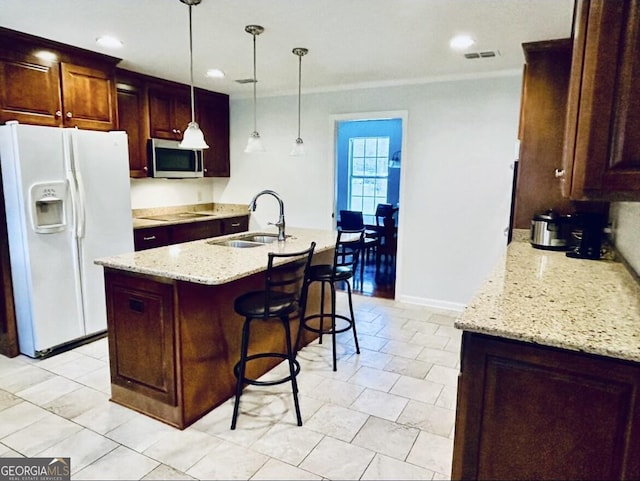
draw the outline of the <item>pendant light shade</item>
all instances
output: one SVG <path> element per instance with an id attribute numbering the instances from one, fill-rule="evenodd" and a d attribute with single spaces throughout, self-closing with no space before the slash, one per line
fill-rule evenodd
<path id="1" fill-rule="evenodd" d="M 253 76 L 252 80 L 253 86 L 253 109 L 254 125 L 253 132 L 250 134 L 247 145 L 244 151 L 246 153 L 264 152 L 265 150 L 262 144 L 260 136 L 257 130 L 257 119 L 256 96 L 256 86 L 257 82 L 256 71 L 256 36 L 261 34 L 264 30 L 263 26 L 255 25 L 249 25 L 245 27 L 245 31 L 253 36 Z"/>
<path id="2" fill-rule="evenodd" d="M 304 142 L 301 137 L 300 129 L 301 121 L 301 67 L 302 57 L 308 53 L 308 49 L 304 48 L 295 48 L 291 51 L 294 55 L 298 56 L 299 63 L 298 76 L 298 134 L 292 149 L 289 155 L 296 156 L 300 156 L 305 154 Z"/>
<path id="3" fill-rule="evenodd" d="M 201 0 L 180 0 L 180 2 L 189 6 L 189 43 L 190 83 L 191 109 L 191 121 L 184 132 L 183 139 L 179 145 L 180 148 L 197 150 L 209 148 L 205 141 L 203 133 L 195 120 L 195 105 L 194 94 L 193 71 L 193 46 L 192 23 L 192 7 L 201 3 Z"/>

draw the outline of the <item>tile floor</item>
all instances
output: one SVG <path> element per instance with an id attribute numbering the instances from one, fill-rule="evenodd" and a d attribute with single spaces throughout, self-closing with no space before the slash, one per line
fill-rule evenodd
<path id="1" fill-rule="evenodd" d="M 105 338 L 39 362 L 23 356 L 11 359 L 0 356 L 0 457 L 71 457 L 72 479 L 106 479 L 301 480 L 448 479 L 450 475 L 461 333 L 453 328 L 453 314 L 382 299 L 355 295 L 354 299 L 361 354 L 355 354 L 351 332 L 340 334 L 338 372 L 331 371 L 331 342 L 309 344 L 297 355 L 302 367 L 298 380 L 304 426 L 296 426 L 289 384 L 272 387 L 248 387 L 243 395 L 237 430 L 229 430 L 233 399 L 226 402 L 189 427 L 181 431 L 108 401 L 110 392 L 107 342 Z M 344 308 L 345 295 L 339 297 Z"/>

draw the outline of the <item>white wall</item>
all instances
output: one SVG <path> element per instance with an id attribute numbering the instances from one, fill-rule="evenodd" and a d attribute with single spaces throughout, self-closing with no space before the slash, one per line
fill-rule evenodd
<path id="1" fill-rule="evenodd" d="M 213 180 L 209 178 L 204 179 L 135 179 L 131 178 L 131 197 L 132 209 L 152 208 L 170 206 L 174 206 L 203 203 L 213 203 Z"/>
<path id="2" fill-rule="evenodd" d="M 640 202 L 616 202 L 611 205 L 610 215 L 613 231 L 613 241 L 617 249 L 632 267 L 636 273 L 640 273 Z"/>
<path id="3" fill-rule="evenodd" d="M 407 86 L 307 94 L 302 97 L 302 134 L 307 150 L 306 157 L 290 157 L 288 153 L 296 136 L 297 98 L 293 96 L 258 98 L 258 129 L 268 152 L 257 154 L 244 154 L 245 141 L 252 129 L 252 104 L 250 99 L 231 99 L 231 178 L 214 180 L 214 202 L 246 203 L 260 190 L 268 188 L 277 191 L 285 200 L 287 225 L 294 226 L 324 228 L 332 228 L 334 168 L 332 117 L 360 112 L 407 111 L 406 148 L 402 158 L 403 175 L 400 212 L 398 274 L 396 299 L 446 308 L 459 309 L 468 302 L 506 246 L 504 231 L 508 224 L 514 145 L 517 133 L 521 83 L 520 75 L 508 76 Z M 276 201 L 264 197 L 252 219 L 252 228 L 264 228 L 267 221 L 277 220 Z"/>

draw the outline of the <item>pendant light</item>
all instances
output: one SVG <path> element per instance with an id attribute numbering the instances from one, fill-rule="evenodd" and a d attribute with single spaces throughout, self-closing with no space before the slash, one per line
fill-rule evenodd
<path id="1" fill-rule="evenodd" d="M 191 114 L 191 119 L 184 133 L 183 140 L 178 146 L 183 149 L 191 149 L 195 150 L 206 149 L 209 147 L 205 142 L 203 133 L 195 120 L 194 82 L 193 81 L 193 46 L 192 23 L 192 6 L 200 4 L 202 0 L 180 0 L 180 2 L 189 6 L 189 33 L 190 77 Z"/>
<path id="2" fill-rule="evenodd" d="M 298 78 L 298 134 L 293 147 L 289 155 L 295 156 L 299 156 L 305 154 L 304 144 L 300 134 L 301 112 L 301 67 L 302 57 L 308 53 L 308 49 L 304 48 L 295 48 L 291 51 L 294 55 L 298 56 L 299 61 Z"/>
<path id="3" fill-rule="evenodd" d="M 245 31 L 253 36 L 253 80 L 252 78 L 253 88 L 254 128 L 252 133 L 250 134 L 247 145 L 244 152 L 246 153 L 263 152 L 265 151 L 261 141 L 260 136 L 257 130 L 257 120 L 256 97 L 256 86 L 257 82 L 256 71 L 256 36 L 261 34 L 264 30 L 263 26 L 255 25 L 249 25 L 245 27 Z"/>

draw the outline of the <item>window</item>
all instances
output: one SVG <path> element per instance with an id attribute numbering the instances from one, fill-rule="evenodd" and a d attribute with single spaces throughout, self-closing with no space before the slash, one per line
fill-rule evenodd
<path id="1" fill-rule="evenodd" d="M 387 203 L 388 164 L 389 154 L 389 137 L 354 137 L 349 139 L 349 210 L 362 211 L 365 224 L 375 224 L 375 212 L 378 203 Z"/>

